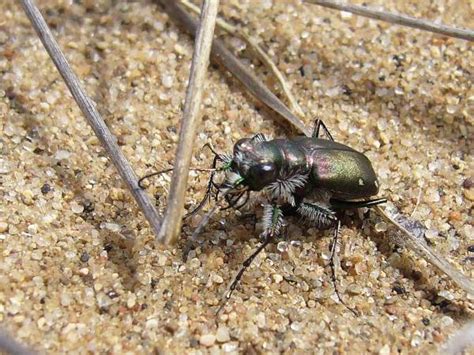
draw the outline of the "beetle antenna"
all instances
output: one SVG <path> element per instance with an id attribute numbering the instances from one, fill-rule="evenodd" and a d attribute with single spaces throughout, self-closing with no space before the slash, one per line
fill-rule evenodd
<path id="1" fill-rule="evenodd" d="M 198 206 L 184 216 L 184 219 L 188 218 L 194 215 L 203 208 L 206 204 L 211 198 L 212 190 L 216 185 L 214 181 L 215 173 L 220 170 L 216 168 L 219 158 L 216 154 L 215 156 L 211 167 L 213 170 L 211 173 L 206 190 L 206 192 L 203 198 L 199 203 Z"/>
<path id="2" fill-rule="evenodd" d="M 265 239 L 258 247 L 243 263 L 241 268 L 235 276 L 233 281 L 229 287 L 227 292 L 223 296 L 220 303 L 221 303 L 215 314 L 218 315 L 232 295 L 233 291 L 235 290 L 247 268 L 251 265 L 252 262 L 261 251 L 264 250 L 267 245 L 271 242 L 272 238 L 268 234 Z"/>
<path id="3" fill-rule="evenodd" d="M 331 252 L 330 263 L 332 282 L 334 287 L 335 293 L 340 303 L 353 313 L 356 317 L 360 315 L 352 308 L 347 305 L 343 300 L 339 292 L 337 285 L 336 270 L 334 261 L 337 249 L 339 231 L 340 231 L 341 224 L 340 220 L 337 220 L 337 222 L 333 239 L 333 242 L 331 248 Z"/>
<path id="4" fill-rule="evenodd" d="M 158 171 L 148 174 L 144 176 L 138 180 L 138 185 L 141 189 L 145 189 L 147 187 L 143 186 L 143 181 L 152 177 L 163 174 L 168 173 L 174 170 L 174 168 L 169 168 L 162 170 Z M 188 170 L 191 170 L 201 172 L 214 172 L 218 170 L 219 169 L 213 168 L 191 168 Z"/>

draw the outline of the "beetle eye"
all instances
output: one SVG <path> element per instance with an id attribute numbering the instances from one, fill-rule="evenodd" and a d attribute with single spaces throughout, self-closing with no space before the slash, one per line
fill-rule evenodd
<path id="1" fill-rule="evenodd" d="M 276 174 L 276 168 L 275 164 L 271 163 L 262 163 L 250 167 L 247 178 L 256 189 L 260 188 L 274 181 Z"/>

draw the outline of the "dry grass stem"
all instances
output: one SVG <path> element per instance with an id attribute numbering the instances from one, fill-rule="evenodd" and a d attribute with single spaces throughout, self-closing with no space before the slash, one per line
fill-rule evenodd
<path id="1" fill-rule="evenodd" d="M 239 37 L 247 43 L 257 55 L 260 60 L 275 76 L 288 100 L 291 110 L 295 111 L 302 119 L 305 115 L 304 112 L 291 92 L 290 87 L 283 73 L 278 68 L 267 53 L 262 49 L 257 40 L 248 34 L 247 31 L 232 25 L 222 19 L 218 18 L 216 23 L 219 28 L 234 36 Z M 198 7 L 192 3 L 186 0 L 181 0 L 181 3 L 186 7 L 197 14 L 201 13 L 200 12 Z"/>
<path id="2" fill-rule="evenodd" d="M 382 218 L 387 222 L 393 225 L 406 236 L 406 239 L 402 239 L 404 244 L 421 257 L 436 267 L 445 274 L 462 289 L 474 296 L 474 282 L 456 269 L 443 257 L 430 248 L 426 244 L 394 219 L 383 209 L 379 206 L 376 206 L 375 209 Z"/>
<path id="3" fill-rule="evenodd" d="M 211 55 L 211 59 L 222 65 L 238 79 L 252 95 L 259 99 L 265 105 L 278 114 L 300 132 L 302 132 L 306 135 L 310 136 L 311 132 L 299 118 L 280 100 L 251 72 L 247 68 L 231 51 L 226 48 L 222 41 L 214 38 Z M 183 8 L 173 1 L 157 0 L 164 6 L 167 13 L 190 34 L 194 36 L 197 26 L 197 21 Z"/>
<path id="4" fill-rule="evenodd" d="M 471 321 L 464 326 L 454 334 L 442 348 L 442 353 L 449 355 L 456 355 L 461 354 L 464 352 L 468 353 L 467 350 L 471 349 L 472 350 L 474 346 L 474 321 Z"/>
<path id="5" fill-rule="evenodd" d="M 364 6 L 345 4 L 339 2 L 323 0 L 304 0 L 305 2 L 314 4 L 333 9 L 349 12 L 362 16 L 395 24 L 414 28 L 441 34 L 447 36 L 466 40 L 470 41 L 474 41 L 474 31 L 465 29 L 461 29 L 450 27 L 445 25 L 432 22 L 427 20 L 414 18 L 409 16 L 371 9 Z"/>
<path id="6" fill-rule="evenodd" d="M 110 131 L 99 113 L 94 102 L 88 97 L 70 66 L 39 10 L 32 0 L 22 0 L 21 3 L 36 32 L 39 37 L 78 105 L 112 161 L 149 222 L 155 234 L 158 235 L 161 222 L 155 207 L 149 199 L 145 191 L 138 187 L 138 179 L 119 147 L 115 138 Z"/>
<path id="7" fill-rule="evenodd" d="M 205 80 L 212 44 L 219 2 L 218 0 L 203 0 L 202 13 L 196 37 L 189 82 L 187 89 L 184 109 L 173 173 L 168 203 L 163 222 L 162 230 L 160 232 L 158 239 L 166 244 L 171 244 L 175 243 L 180 233 L 184 208 L 184 201 L 189 169 L 196 132 L 199 121 L 200 108 Z"/>

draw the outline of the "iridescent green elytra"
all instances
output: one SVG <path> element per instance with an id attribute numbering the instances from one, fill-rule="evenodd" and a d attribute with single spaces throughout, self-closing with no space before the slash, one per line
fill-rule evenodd
<path id="1" fill-rule="evenodd" d="M 257 191 L 274 182 L 287 176 L 289 172 L 309 175 L 303 188 L 294 192 L 297 197 L 302 198 L 315 189 L 323 189 L 330 193 L 332 198 L 343 199 L 356 199 L 369 197 L 378 194 L 378 184 L 376 175 L 368 158 L 363 154 L 345 145 L 329 140 L 310 137 L 295 137 L 288 139 L 278 139 L 267 141 L 252 138 L 239 140 L 234 147 L 234 163 L 233 167 L 244 179 L 245 185 L 249 186 L 250 190 Z"/>

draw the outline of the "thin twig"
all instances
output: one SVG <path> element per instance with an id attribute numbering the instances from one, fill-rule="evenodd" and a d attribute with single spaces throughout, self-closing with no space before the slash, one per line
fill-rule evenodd
<path id="1" fill-rule="evenodd" d="M 274 74 L 281 87 L 283 92 L 286 96 L 290 105 L 290 109 L 297 113 L 303 119 L 305 115 L 301 107 L 291 92 L 290 88 L 284 75 L 278 68 L 267 53 L 261 48 L 256 39 L 249 35 L 246 30 L 240 30 L 219 17 L 216 23 L 219 28 L 234 36 L 239 37 L 247 43 L 257 55 L 262 63 Z M 179 0 L 183 5 L 195 13 L 199 15 L 200 12 L 197 6 L 187 0 Z"/>
<path id="2" fill-rule="evenodd" d="M 393 225 L 407 237 L 402 242 L 406 245 L 417 254 L 436 267 L 445 274 L 461 288 L 472 295 L 474 295 L 474 282 L 457 270 L 443 257 L 430 248 L 416 237 L 402 225 L 393 218 L 383 209 L 379 206 L 375 206 L 375 209 L 383 219 Z"/>
<path id="3" fill-rule="evenodd" d="M 182 223 L 182 217 L 184 210 L 184 201 L 189 169 L 196 132 L 197 127 L 200 121 L 200 107 L 204 85 L 212 44 L 216 19 L 218 10 L 219 0 L 204 0 L 202 5 L 201 18 L 196 37 L 189 82 L 187 90 L 178 146 L 175 161 L 173 174 L 169 197 L 162 228 L 158 239 L 166 244 L 174 244 L 178 237 Z"/>
<path id="4" fill-rule="evenodd" d="M 112 161 L 124 181 L 140 207 L 156 235 L 159 233 L 161 221 L 155 208 L 149 199 L 145 191 L 139 188 L 137 177 L 119 147 L 114 136 L 113 136 L 97 110 L 95 104 L 87 95 L 83 89 L 77 77 L 74 73 L 47 25 L 39 10 L 32 0 L 21 0 L 21 3 L 36 32 L 50 56 L 60 74 L 63 78 L 73 97 L 78 105 Z"/>
<path id="5" fill-rule="evenodd" d="M 339 2 L 324 0 L 304 0 L 305 2 L 314 4 L 333 9 L 349 12 L 362 16 L 395 24 L 414 28 L 441 34 L 447 36 L 466 40 L 470 41 L 474 41 L 474 31 L 466 29 L 460 29 L 422 19 L 419 19 L 405 15 L 392 13 L 371 9 L 364 6 L 345 4 Z"/>
<path id="6" fill-rule="evenodd" d="M 474 348 L 474 321 L 471 321 L 465 325 L 460 329 L 454 333 L 450 339 L 441 347 L 440 353 L 443 353 L 447 355 L 456 355 L 461 354 L 465 351 Z"/>
<path id="7" fill-rule="evenodd" d="M 21 355 L 30 355 L 34 354 L 34 352 L 18 342 L 3 330 L 0 330 L 0 352 L 4 352 L 8 354 Z"/>
<path id="8" fill-rule="evenodd" d="M 222 65 L 240 81 L 250 93 L 271 109 L 278 114 L 300 132 L 302 132 L 309 137 L 312 133 L 299 118 L 261 82 L 258 79 L 238 58 L 234 56 L 232 52 L 226 48 L 222 41 L 214 38 L 211 55 L 213 60 Z M 197 26 L 197 21 L 184 9 L 179 5 L 177 1 L 155 0 L 164 6 L 166 12 L 190 34 L 194 36 Z"/>

